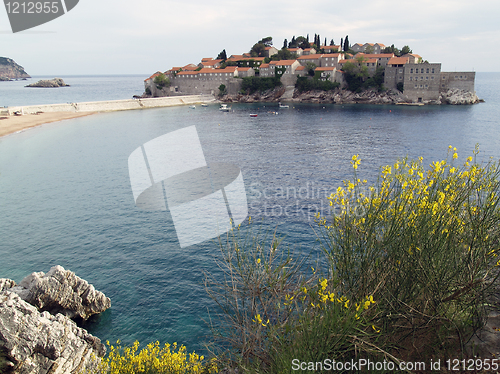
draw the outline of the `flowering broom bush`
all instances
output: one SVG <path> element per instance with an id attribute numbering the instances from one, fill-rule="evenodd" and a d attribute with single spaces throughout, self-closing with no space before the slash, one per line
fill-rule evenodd
<path id="1" fill-rule="evenodd" d="M 484 165 L 477 163 L 478 148 L 462 165 L 456 165 L 458 156 L 456 149 L 450 146 L 448 159 L 434 162 L 425 170 L 422 158 L 411 161 L 405 158 L 382 168 L 377 184 L 370 187 L 356 175 L 360 161 L 358 154 L 352 157 L 355 180 L 345 182 L 329 199 L 334 212 L 331 217 L 317 217 L 332 277 L 338 283 L 340 291 L 349 298 L 358 299 L 364 295 L 372 295 L 377 299 L 378 315 L 373 317 L 374 323 L 381 327 L 386 339 L 385 345 L 394 347 L 411 346 L 413 350 L 397 351 L 407 356 L 436 354 L 436 347 L 441 349 L 452 341 L 463 343 L 470 334 L 466 328 L 478 328 L 483 321 L 487 292 L 497 276 L 498 257 L 500 238 L 499 231 L 500 163 L 491 161 Z"/>
<path id="2" fill-rule="evenodd" d="M 115 347 L 108 342 L 109 354 L 102 360 L 98 371 L 99 373 L 120 374 L 187 374 L 218 373 L 217 367 L 214 361 L 204 363 L 204 357 L 193 353 L 188 354 L 185 346 L 177 347 L 177 343 L 171 344 L 165 344 L 164 347 L 160 347 L 159 342 L 151 343 L 139 351 L 139 343 L 137 340 L 131 347 L 122 348 L 118 340 Z"/>

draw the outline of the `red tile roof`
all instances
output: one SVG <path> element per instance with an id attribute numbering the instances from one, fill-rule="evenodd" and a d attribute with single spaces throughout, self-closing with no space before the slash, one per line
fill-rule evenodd
<path id="1" fill-rule="evenodd" d="M 334 67 L 318 67 L 314 70 L 317 71 L 332 71 L 337 69 Z"/>
<path id="2" fill-rule="evenodd" d="M 388 65 L 403 65 L 409 63 L 409 57 L 393 57 L 388 61 Z"/>
<path id="3" fill-rule="evenodd" d="M 312 54 L 308 55 L 303 55 L 297 58 L 299 60 L 316 59 L 318 59 L 324 55 L 322 54 Z"/>
<path id="4" fill-rule="evenodd" d="M 297 61 L 295 60 L 282 60 L 278 61 L 272 61 L 273 65 L 288 66 L 294 65 L 293 64 Z"/>

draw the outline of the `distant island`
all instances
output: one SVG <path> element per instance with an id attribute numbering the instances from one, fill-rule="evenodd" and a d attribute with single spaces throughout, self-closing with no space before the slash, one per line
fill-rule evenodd
<path id="1" fill-rule="evenodd" d="M 173 67 L 163 72 L 158 71 L 144 81 L 145 91 L 142 97 L 157 97 L 202 94 L 210 94 L 226 102 L 294 101 L 299 102 L 396 104 L 418 105 L 431 104 L 473 104 L 482 101 L 475 95 L 475 72 L 441 72 L 441 63 L 430 63 L 417 54 L 413 53 L 409 46 L 399 49 L 392 45 L 388 47 L 380 43 L 357 43 L 351 46 L 347 35 L 338 46 L 331 40 L 328 46 L 326 37 L 322 44 L 319 35 L 314 35 L 314 41 L 309 42 L 309 36 L 293 37 L 289 43 L 286 38 L 281 49 L 274 47 L 272 37 L 263 38 L 253 45 L 249 52 L 228 57 L 225 49 L 215 58 L 202 58 L 198 64 L 190 64 L 180 67 Z"/>
<path id="2" fill-rule="evenodd" d="M 4 57 L 0 57 L 0 81 L 7 81 L 14 80 L 32 78 L 26 72 L 23 67 L 19 65 L 13 60 L 9 58 Z"/>

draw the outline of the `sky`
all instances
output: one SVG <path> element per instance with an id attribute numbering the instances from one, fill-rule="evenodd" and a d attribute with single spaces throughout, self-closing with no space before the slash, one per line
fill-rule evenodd
<path id="1" fill-rule="evenodd" d="M 285 38 L 290 41 L 292 36 L 309 35 L 311 42 L 317 33 L 323 42 L 326 36 L 329 45 L 331 38 L 337 45 L 347 34 L 351 43 L 382 43 L 388 46 L 392 44 L 401 49 L 405 44 L 430 63 L 442 62 L 442 71 L 466 71 L 489 72 L 500 71 L 500 21 L 500 1 L 496 0 L 376 0 L 339 1 L 335 3 L 329 0 L 316 0 L 314 4 L 301 0 L 255 0 L 251 1 L 221 0 L 214 2 L 200 0 L 80 0 L 76 7 L 61 17 L 26 31 L 12 33 L 6 10 L 0 8 L 0 57 L 11 57 L 31 75 L 67 75 L 150 74 L 191 63 L 197 64 L 205 57 L 216 57 L 224 48 L 228 56 L 248 52 L 255 42 L 270 35 L 279 50 Z"/>

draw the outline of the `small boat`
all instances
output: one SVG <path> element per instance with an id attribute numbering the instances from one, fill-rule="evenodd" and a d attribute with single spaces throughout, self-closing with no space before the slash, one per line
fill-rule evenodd
<path id="1" fill-rule="evenodd" d="M 208 104 L 204 103 L 202 103 L 201 106 L 204 107 L 208 107 Z"/>
<path id="2" fill-rule="evenodd" d="M 289 105 L 282 105 L 280 101 L 279 106 L 279 108 L 289 108 Z"/>
<path id="3" fill-rule="evenodd" d="M 196 106 L 194 105 L 189 106 L 190 109 L 196 109 Z"/>
<path id="4" fill-rule="evenodd" d="M 227 104 L 221 104 L 220 108 L 218 109 L 221 111 L 228 112 L 232 109 L 230 108 L 229 107 L 228 109 Z"/>
<path id="5" fill-rule="evenodd" d="M 251 117 L 257 117 L 258 115 L 259 114 L 252 113 L 248 115 Z"/>

